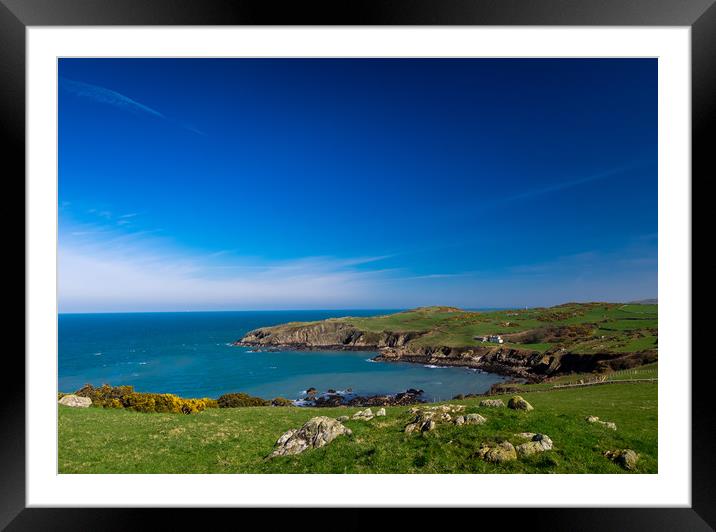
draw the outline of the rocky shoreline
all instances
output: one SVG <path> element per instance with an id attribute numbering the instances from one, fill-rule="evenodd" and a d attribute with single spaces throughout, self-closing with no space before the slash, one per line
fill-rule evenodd
<path id="1" fill-rule="evenodd" d="M 309 389 L 314 393 L 309 393 L 305 398 L 297 402 L 295 406 L 308 407 L 330 407 L 349 406 L 353 407 L 390 406 L 397 406 L 412 405 L 427 402 L 422 398 L 423 390 L 409 389 L 403 392 L 392 394 L 365 396 L 360 396 L 353 394 L 349 391 L 339 392 L 332 390 L 320 394 L 313 389 Z"/>
<path id="2" fill-rule="evenodd" d="M 556 347 L 543 352 L 523 347 L 492 345 L 479 345 L 460 347 L 422 345 L 414 341 L 424 335 L 424 332 L 379 332 L 363 331 L 342 321 L 329 319 L 324 321 L 304 324 L 299 323 L 260 328 L 249 332 L 232 345 L 262 349 L 304 351 L 308 350 L 355 351 L 378 351 L 373 360 L 384 362 L 402 362 L 449 367 L 464 367 L 532 382 L 540 382 L 549 377 L 561 374 L 581 372 L 602 372 L 612 369 L 622 369 L 639 365 L 656 360 L 656 353 L 647 352 L 627 353 L 602 352 L 590 353 L 573 353 L 564 348 Z"/>

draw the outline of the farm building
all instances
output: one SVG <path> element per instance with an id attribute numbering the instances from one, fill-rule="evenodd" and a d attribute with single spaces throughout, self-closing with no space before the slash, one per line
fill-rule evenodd
<path id="1" fill-rule="evenodd" d="M 479 340 L 482 342 L 488 342 L 501 344 L 505 342 L 504 341 L 503 338 L 499 335 L 490 335 L 486 336 L 479 336 L 473 337 L 477 340 Z"/>

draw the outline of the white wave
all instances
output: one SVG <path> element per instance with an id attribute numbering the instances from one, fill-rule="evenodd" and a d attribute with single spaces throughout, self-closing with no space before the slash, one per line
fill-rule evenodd
<path id="1" fill-rule="evenodd" d="M 425 365 L 422 367 L 433 369 L 444 369 L 447 367 L 445 366 L 429 365 Z"/>
<path id="2" fill-rule="evenodd" d="M 104 354 L 101 352 L 97 352 L 92 355 L 96 356 L 100 356 Z"/>
<path id="3" fill-rule="evenodd" d="M 373 363 L 377 363 L 379 362 L 370 358 L 366 359 L 365 360 L 365 361 Z"/>

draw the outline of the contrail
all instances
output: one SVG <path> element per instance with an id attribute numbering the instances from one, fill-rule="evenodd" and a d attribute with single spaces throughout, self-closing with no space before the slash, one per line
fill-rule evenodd
<path id="1" fill-rule="evenodd" d="M 89 99 L 96 102 L 109 105 L 135 113 L 142 113 L 157 117 L 180 126 L 185 129 L 199 135 L 206 136 L 205 133 L 191 126 L 180 123 L 170 119 L 158 111 L 116 91 L 103 87 L 73 80 L 65 78 L 60 78 L 60 85 L 64 90 L 77 96 Z"/>

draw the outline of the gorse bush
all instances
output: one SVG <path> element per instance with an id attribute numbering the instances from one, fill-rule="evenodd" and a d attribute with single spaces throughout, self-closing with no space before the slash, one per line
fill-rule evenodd
<path id="1" fill-rule="evenodd" d="M 217 401 L 219 408 L 251 407 L 254 406 L 270 406 L 270 402 L 261 398 L 251 396 L 245 393 L 228 393 L 230 394 L 225 394 L 219 397 Z"/>
<path id="2" fill-rule="evenodd" d="M 133 386 L 111 386 L 107 384 L 97 387 L 87 384 L 74 394 L 83 397 L 89 397 L 92 401 L 92 406 L 107 408 L 123 408 L 141 412 L 178 413 L 191 414 L 200 412 L 208 408 L 221 408 L 247 406 L 267 406 L 273 404 L 277 406 L 292 406 L 293 402 L 284 398 L 276 398 L 272 402 L 243 393 L 235 393 L 222 395 L 218 400 L 209 398 L 182 398 L 172 394 L 145 393 L 135 392 Z M 63 394 L 58 393 L 58 400 Z"/>
<path id="3" fill-rule="evenodd" d="M 133 386 L 121 386 L 113 387 L 105 384 L 100 387 L 94 387 L 88 384 L 74 394 L 83 397 L 88 397 L 92 399 L 92 405 L 107 408 L 124 408 L 140 412 L 151 413 L 149 412 L 194 414 L 209 408 L 214 408 L 218 406 L 217 401 L 208 398 L 200 399 L 184 399 L 172 394 L 141 393 L 135 392 Z"/>
<path id="4" fill-rule="evenodd" d="M 91 398 L 93 406 L 98 406 L 120 408 L 124 407 L 121 402 L 123 397 L 135 392 L 132 386 L 118 386 L 114 387 L 104 383 L 101 387 L 95 387 L 89 384 L 87 384 L 79 390 L 74 393 L 78 396 Z"/>
<path id="5" fill-rule="evenodd" d="M 271 402 L 272 406 L 283 407 L 290 406 L 294 406 L 293 401 L 290 400 L 282 397 L 275 397 Z"/>

